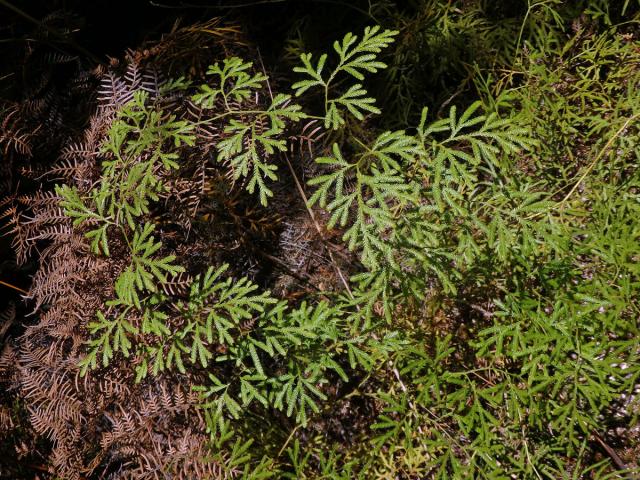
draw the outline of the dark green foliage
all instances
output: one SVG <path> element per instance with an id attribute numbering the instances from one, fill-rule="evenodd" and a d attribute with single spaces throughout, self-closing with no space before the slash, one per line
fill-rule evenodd
<path id="1" fill-rule="evenodd" d="M 138 386 L 165 379 L 188 384 L 198 396 L 213 457 L 237 478 L 366 479 L 529 479 L 630 478 L 640 471 L 627 451 L 639 451 L 635 440 L 620 433 L 638 425 L 640 282 L 640 174 L 640 52 L 637 33 L 628 26 L 639 21 L 634 2 L 523 2 L 519 9 L 505 2 L 417 0 L 402 10 L 383 0 L 370 6 L 394 28 L 367 27 L 362 34 L 348 33 L 333 45 L 334 54 L 301 53 L 291 73 L 292 90 L 282 93 L 251 63 L 234 56 L 209 66 L 202 86 L 182 79 L 164 84 L 163 94 L 179 91 L 200 110 L 198 118 L 163 113 L 163 99 L 137 93 L 118 113 L 101 148 L 101 173 L 90 189 L 56 185 L 61 207 L 98 257 L 118 255 L 117 276 L 104 305 L 92 314 L 79 373 L 96 375 L 124 365 Z M 262 208 L 271 208 L 283 184 L 301 194 L 315 234 L 343 242 L 341 254 L 351 260 L 345 276 L 332 256 L 330 268 L 344 281 L 340 292 L 318 283 L 298 296 L 285 297 L 261 278 L 234 275 L 228 263 L 179 265 L 179 247 L 163 239 L 159 201 L 189 148 L 199 148 L 201 126 L 218 125 L 211 160 Z M 313 153 L 313 166 L 279 171 L 295 137 L 315 120 L 327 138 Z M 389 87 L 390 97 L 379 108 L 372 77 Z M 182 292 L 169 288 L 188 272 Z M 626 453 L 623 465 L 609 444 Z"/>

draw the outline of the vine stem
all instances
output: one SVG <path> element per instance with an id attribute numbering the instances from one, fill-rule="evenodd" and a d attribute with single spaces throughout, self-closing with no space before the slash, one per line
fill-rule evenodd
<path id="1" fill-rule="evenodd" d="M 267 113 L 263 110 L 231 110 L 206 119 L 191 123 L 194 126 L 198 126 L 208 124 L 226 117 L 230 115 L 250 115 L 252 114 L 257 115 L 261 114 L 264 115 Z M 323 120 L 325 118 L 323 117 L 305 114 L 302 118 L 309 119 Z"/>
<path id="2" fill-rule="evenodd" d="M 598 162 L 610 148 L 615 139 L 624 131 L 631 122 L 640 116 L 640 112 L 628 118 L 624 123 L 611 137 L 599 152 L 592 162 L 588 166 L 564 198 L 560 201 L 559 205 L 561 209 L 568 200 L 590 172 L 591 172 Z"/>
<path id="3" fill-rule="evenodd" d="M 315 217 L 314 213 L 308 204 L 308 200 L 287 155 L 284 153 L 284 157 L 296 184 L 297 189 L 303 200 L 308 213 L 321 239 L 326 242 L 321 228 Z M 334 268 L 346 290 L 350 298 L 353 300 L 354 298 L 353 294 L 341 270 L 336 263 L 331 249 L 327 246 L 327 250 Z"/>
<path id="4" fill-rule="evenodd" d="M 303 200 L 306 209 L 313 223 L 315 228 L 323 242 L 327 243 L 323 233 L 322 229 L 317 221 L 313 212 L 309 206 L 308 199 L 286 152 L 283 155 L 294 180 L 298 192 Z M 349 285 L 337 263 L 330 248 L 327 246 L 327 251 L 329 255 L 332 265 L 337 273 L 349 296 L 353 301 L 354 297 Z M 266 76 L 266 70 L 260 53 L 258 50 L 258 55 L 261 66 Z M 267 80 L 267 85 L 271 99 L 273 100 L 273 93 L 268 78 Z"/>
<path id="5" fill-rule="evenodd" d="M 280 457 L 298 429 L 300 425 L 296 425 L 291 431 L 288 437 L 280 449 L 276 458 Z"/>
<path id="6" fill-rule="evenodd" d="M 580 185 L 597 164 L 604 154 L 608 151 L 612 144 L 628 126 L 632 121 L 640 117 L 640 112 L 627 119 L 621 127 L 615 132 L 580 176 L 571 189 L 563 198 L 563 199 L 556 204 L 558 208 L 562 209 L 566 203 Z M 528 216 L 527 219 L 531 220 L 542 215 L 542 212 L 537 212 Z M 565 188 L 560 188 L 551 194 L 548 198 L 552 198 Z"/>
<path id="7" fill-rule="evenodd" d="M 407 388 L 402 379 L 396 366 L 392 364 L 390 365 L 393 367 L 392 371 L 398 382 L 403 392 L 403 393 L 407 394 Z M 418 409 L 410 398 L 407 398 L 409 406 L 417 413 Z M 417 428 L 418 432 L 422 435 L 424 435 L 424 433 L 421 425 L 418 425 Z"/>
<path id="8" fill-rule="evenodd" d="M 520 45 L 525 26 L 533 6 L 531 4 L 529 0 L 527 3 L 527 11 L 523 20 L 519 33 L 516 45 L 515 54 L 518 55 L 520 47 Z"/>

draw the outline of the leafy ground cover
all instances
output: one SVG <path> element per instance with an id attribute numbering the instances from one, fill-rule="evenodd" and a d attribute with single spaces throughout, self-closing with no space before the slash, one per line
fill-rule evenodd
<path id="1" fill-rule="evenodd" d="M 634 478 L 639 469 L 639 228 L 640 5 L 633 2 L 573 1 L 505 2 L 422 0 L 403 4 L 382 0 L 336 7 L 353 13 L 333 18 L 314 7 L 279 6 L 280 38 L 262 57 L 260 28 L 248 26 L 267 5 L 247 5 L 223 18 L 192 19 L 106 63 L 73 42 L 71 13 L 46 18 L 24 42 L 23 85 L 11 79 L 16 69 L 8 63 L 1 78 L 2 219 L 8 253 L 2 264 L 2 288 L 22 294 L 7 298 L 1 318 L 0 475 L 9 478 L 88 478 L 529 479 Z M 26 13 L 2 1 L 16 16 L 9 32 Z"/>

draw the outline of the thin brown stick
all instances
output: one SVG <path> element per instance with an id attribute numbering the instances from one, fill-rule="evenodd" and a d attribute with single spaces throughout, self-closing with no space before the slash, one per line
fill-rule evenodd
<path id="1" fill-rule="evenodd" d="M 28 292 L 21 288 L 6 282 L 0 280 L 0 285 L 2 285 L 11 288 L 20 292 L 24 294 L 24 295 L 28 295 Z"/>
<path id="2" fill-rule="evenodd" d="M 596 431 L 592 431 L 593 435 L 595 439 L 599 444 L 605 451 L 619 470 L 627 470 L 627 466 L 625 464 L 619 456 L 602 438 Z"/>

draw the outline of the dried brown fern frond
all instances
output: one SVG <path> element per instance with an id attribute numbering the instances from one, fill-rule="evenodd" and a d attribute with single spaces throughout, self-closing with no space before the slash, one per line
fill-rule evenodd
<path id="1" fill-rule="evenodd" d="M 229 24 L 221 18 L 213 18 L 202 23 L 181 27 L 180 20 L 176 22 L 171 31 L 163 36 L 160 42 L 149 42 L 134 52 L 129 54 L 129 58 L 137 62 L 152 62 L 159 70 L 171 78 L 187 73 L 193 76 L 203 75 L 212 58 L 224 58 L 236 53 L 238 49 L 246 46 L 241 29 L 237 26 Z"/>
<path id="2" fill-rule="evenodd" d="M 115 73 L 110 71 L 105 74 L 102 78 L 98 90 L 97 99 L 100 109 L 111 109 L 116 110 L 122 107 L 127 103 L 132 100 L 134 91 L 139 87 L 137 86 L 132 89 L 125 80 Z"/>
<path id="3" fill-rule="evenodd" d="M 37 436 L 47 439 L 51 449 L 41 451 L 49 471 L 63 478 L 75 478 L 102 475 L 106 478 L 219 478 L 223 467 L 211 459 L 207 447 L 209 437 L 190 386 L 202 380 L 192 375 L 168 374 L 136 385 L 130 362 L 121 358 L 105 369 L 80 377 L 78 363 L 89 335 L 87 327 L 96 312 L 113 294 L 113 285 L 127 260 L 114 244 L 111 257 L 97 257 L 90 253 L 82 231 L 72 229 L 70 221 L 60 210 L 59 199 L 54 193 L 43 190 L 4 201 L 2 207 L 8 231 L 12 232 L 15 248 L 21 263 L 37 254 L 40 262 L 27 296 L 34 313 L 26 319 L 23 335 L 12 340 L 16 347 L 4 355 L 7 372 L 22 398 L 30 424 Z M 130 52 L 124 61 L 73 77 L 79 88 L 96 85 L 95 95 L 87 97 L 94 112 L 79 133 L 61 135 L 65 140 L 48 152 L 48 158 L 57 159 L 44 169 L 37 165 L 24 165 L 41 182 L 63 181 L 83 192 L 88 191 L 99 178 L 103 158 L 100 148 L 118 110 L 138 91 L 149 92 L 151 101 L 158 94 L 171 62 L 183 65 L 194 60 L 188 56 L 196 49 L 204 66 L 216 55 L 221 56 L 226 49 L 215 34 L 205 31 L 218 24 L 212 22 L 197 30 L 185 32 L 175 31 L 151 53 L 142 51 Z M 221 178 L 221 167 L 212 165 L 205 153 L 213 145 L 202 145 L 182 151 L 181 170 L 162 179 L 168 187 L 159 201 L 170 208 L 152 213 L 163 226 L 162 238 L 195 272 L 210 261 L 210 241 L 203 241 L 201 226 L 197 224 L 198 232 L 189 233 L 205 202 L 209 202 L 209 178 Z M 34 78 L 31 100 L 23 107 L 32 116 L 47 116 L 47 121 L 40 121 L 42 133 L 53 134 L 71 99 L 51 90 L 48 77 Z M 185 295 L 193 277 L 186 273 L 170 279 L 163 286 L 165 293 L 178 297 Z M 186 115 L 185 99 L 178 94 L 162 103 L 162 108 L 182 117 Z M 50 61 L 74 61 L 69 58 L 51 58 Z M 235 33 L 230 30 L 222 37 L 231 39 Z"/>
<path id="4" fill-rule="evenodd" d="M 25 156 L 32 156 L 31 139 L 35 133 L 29 131 L 27 127 L 21 120 L 21 114 L 20 105 L 16 103 L 12 103 L 0 109 L 0 147 L 5 155 L 9 155 L 10 152 L 16 152 Z"/>
<path id="5" fill-rule="evenodd" d="M 39 240 L 69 233 L 71 224 L 59 207 L 57 197 L 51 193 L 39 192 L 33 195 L 22 195 L 16 198 L 15 204 L 7 210 L 8 226 L 7 232 L 12 238 L 12 245 L 16 253 L 18 265 L 24 264 L 36 246 Z"/>
<path id="6" fill-rule="evenodd" d="M 63 478 L 95 477 L 108 478 L 219 478 L 239 476 L 241 472 L 226 469 L 224 458 L 209 450 L 210 438 L 192 386 L 204 384 L 204 371 L 197 365 L 182 372 L 166 368 L 136 382 L 135 368 L 145 360 L 139 348 L 126 357 L 117 353 L 107 366 L 99 367 L 81 377 L 78 363 L 85 354 L 98 309 L 108 317 L 115 313 L 106 303 L 114 297 L 114 283 L 132 259 L 127 243 L 109 227 L 109 255 L 96 256 L 88 249 L 85 224 L 73 226 L 60 207 L 60 198 L 46 191 L 54 181 L 75 188 L 84 198 L 101 180 L 103 162 L 111 157 L 101 148 L 120 109 L 139 92 L 146 92 L 147 105 L 168 116 L 197 123 L 195 145 L 175 147 L 178 169 L 156 171 L 164 188 L 139 221 L 154 222 L 163 253 L 174 256 L 187 272 L 171 277 L 157 289 L 171 298 L 160 306 L 171 332 L 187 326 L 188 320 L 178 303 L 188 297 L 193 280 L 208 266 L 228 263 L 230 277 L 248 276 L 266 290 L 276 286 L 286 277 L 287 286 L 275 290 L 283 297 L 295 298 L 336 278 L 330 250 L 318 233 L 293 178 L 304 178 L 305 169 L 297 161 L 289 172 L 283 159 L 274 154 L 269 160 L 279 167 L 269 208 L 265 208 L 243 190 L 245 178 L 241 175 L 233 182 L 232 162 L 218 162 L 218 143 L 230 135 L 225 129 L 229 119 L 216 116 L 218 104 L 207 110 L 193 103 L 185 92 L 178 89 L 165 97 L 161 92 L 163 80 L 183 73 L 200 81 L 207 66 L 235 54 L 251 58 L 253 52 L 239 41 L 238 30 L 213 21 L 169 33 L 161 42 L 126 54 L 125 59 L 73 76 L 79 88 L 96 87 L 86 102 L 92 113 L 85 123 L 50 146 L 47 165 L 27 165 L 34 179 L 44 183 L 42 192 L 20 196 L 6 203 L 6 217 L 21 261 L 37 256 L 39 261 L 28 296 L 33 314 L 24 320 L 24 332 L 15 341 L 13 375 L 33 430 L 50 447 L 41 451 L 49 472 Z M 46 74 L 34 79 L 32 95 L 25 107 L 42 124 L 43 133 L 55 134 L 72 98 L 53 89 Z M 270 85 L 263 85 L 244 102 L 229 100 L 230 105 L 240 110 L 265 109 L 271 105 Z M 318 127 L 311 121 L 300 135 L 284 139 L 306 153 L 321 136 Z M 270 130 L 269 121 L 239 111 L 237 119 L 250 121 L 257 133 Z M 254 330 L 259 320 L 250 317 L 238 325 L 243 334 Z M 142 313 L 129 310 L 127 320 L 140 328 Z M 136 345 L 147 345 L 141 329 L 131 336 Z M 140 162 L 148 152 L 136 153 L 131 163 Z M 70 57 L 50 60 L 74 64 Z"/>
<path id="7" fill-rule="evenodd" d="M 181 272 L 174 276 L 167 279 L 167 281 L 162 283 L 161 287 L 164 293 L 173 297 L 180 297 L 186 294 L 190 285 L 192 284 L 193 278 L 192 276 L 184 272 Z"/>
<path id="8" fill-rule="evenodd" d="M 0 433 L 5 433 L 10 431 L 15 428 L 15 424 L 12 417 L 12 413 L 10 407 L 4 405 L 0 405 Z"/>
<path id="9" fill-rule="evenodd" d="M 118 405 L 106 416 L 110 425 L 109 430 L 102 435 L 100 443 L 103 450 L 110 453 L 104 460 L 107 469 L 120 469 L 123 464 L 127 465 L 126 471 L 114 478 L 140 478 L 145 479 L 166 478 L 166 474 L 179 479 L 198 478 L 220 478 L 216 477 L 199 477 L 203 474 L 218 475 L 221 471 L 220 465 L 208 457 L 206 436 L 202 434 L 204 424 L 196 409 L 198 396 L 189 391 L 184 391 L 180 386 L 172 386 L 165 381 L 158 381 L 141 389 L 136 396 L 136 404 Z"/>
<path id="10" fill-rule="evenodd" d="M 10 342 L 3 342 L 2 349 L 0 352 L 0 381 L 6 388 L 5 392 L 11 387 L 16 385 L 17 374 L 15 367 L 18 357 L 18 353 L 16 350 L 14 345 Z"/>
<path id="11" fill-rule="evenodd" d="M 27 260 L 29 253 L 28 243 L 27 242 L 28 232 L 23 229 L 19 217 L 20 215 L 16 205 L 12 205 L 11 207 L 7 207 L 2 213 L 2 217 L 3 223 L 1 232 L 3 236 L 7 236 L 12 239 L 11 246 L 13 249 L 16 256 L 16 261 L 18 265 L 24 264 Z"/>
<path id="12" fill-rule="evenodd" d="M 0 345 L 2 345 L 6 334 L 9 329 L 13 324 L 16 318 L 16 308 L 15 303 L 11 302 L 4 310 L 0 311 Z"/>

